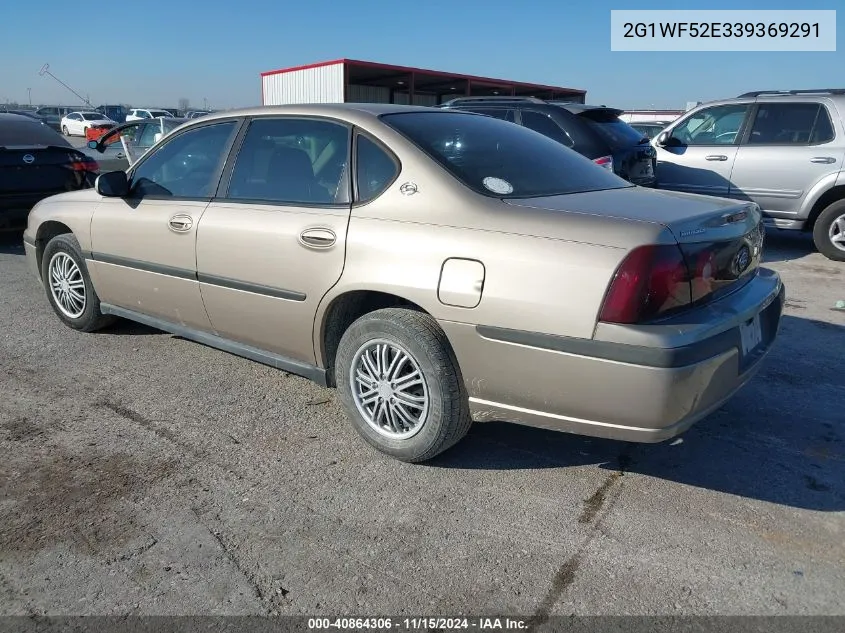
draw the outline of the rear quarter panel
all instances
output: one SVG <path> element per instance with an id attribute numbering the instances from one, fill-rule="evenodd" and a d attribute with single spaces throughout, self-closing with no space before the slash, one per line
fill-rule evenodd
<path id="1" fill-rule="evenodd" d="M 417 304 L 442 323 L 477 324 L 590 339 L 593 335 L 597 314 L 607 286 L 618 265 L 629 249 L 656 238 L 664 227 L 646 222 L 628 222 L 615 218 L 540 209 L 519 208 L 471 191 L 397 132 L 374 120 L 355 122 L 378 137 L 399 156 L 400 173 L 386 191 L 370 203 L 353 206 L 348 229 L 344 269 L 338 282 L 326 293 L 315 315 L 314 342 L 318 363 L 324 363 L 323 331 L 326 315 L 334 299 L 357 289 L 390 293 Z M 484 265 L 480 301 L 472 307 L 448 306 L 437 293 L 445 261 L 451 258 L 474 260 Z M 414 184 L 412 195 L 402 194 L 403 185 Z"/>
<path id="2" fill-rule="evenodd" d="M 314 340 L 318 360 L 326 359 L 323 344 L 323 326 L 330 303 L 345 293 L 361 290 L 389 293 L 417 304 L 441 322 L 478 324 L 569 336 L 590 338 L 594 331 L 597 314 L 609 280 L 628 249 L 542 235 L 538 229 L 529 235 L 498 229 L 495 214 L 487 215 L 483 204 L 472 205 L 441 189 L 437 195 L 425 196 L 427 180 L 419 174 L 403 174 L 383 196 L 366 206 L 353 208 L 348 229 L 344 270 L 337 284 L 331 288 L 319 306 L 315 321 Z M 481 300 L 473 307 L 459 307 L 445 304 L 438 290 L 444 263 L 451 258 L 474 260 L 483 264 L 483 281 L 480 285 Z M 420 193 L 404 197 L 397 189 L 407 181 L 417 182 Z M 583 216 L 573 218 L 573 234 L 584 234 Z M 495 212 L 506 213 L 508 206 L 497 200 Z M 510 215 L 519 214 L 518 210 L 511 209 Z"/>

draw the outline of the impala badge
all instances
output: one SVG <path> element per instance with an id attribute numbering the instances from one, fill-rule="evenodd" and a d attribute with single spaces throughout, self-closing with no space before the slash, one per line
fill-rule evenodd
<path id="1" fill-rule="evenodd" d="M 418 189 L 416 184 L 412 182 L 406 182 L 400 186 L 399 191 L 404 195 L 408 196 L 413 195 L 417 193 Z"/>

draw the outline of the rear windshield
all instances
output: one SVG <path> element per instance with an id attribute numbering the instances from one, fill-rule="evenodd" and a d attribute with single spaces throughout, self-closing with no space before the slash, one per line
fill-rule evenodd
<path id="1" fill-rule="evenodd" d="M 82 118 L 85 120 L 102 120 L 104 115 L 103 115 L 99 113 L 81 113 Z"/>
<path id="2" fill-rule="evenodd" d="M 644 139 L 644 135 L 619 118 L 613 111 L 597 109 L 579 113 L 579 117 L 583 120 L 607 142 L 614 149 L 620 149 L 641 143 Z"/>
<path id="3" fill-rule="evenodd" d="M 382 121 L 405 136 L 468 187 L 485 195 L 503 198 L 516 198 L 546 196 L 628 187 L 629 183 L 561 144 L 537 132 L 496 118 L 466 113 L 448 112 L 411 112 L 383 115 Z"/>
<path id="4" fill-rule="evenodd" d="M 59 134 L 48 126 L 34 120 L 26 118 L 15 119 L 0 117 L 0 147 L 43 145 L 56 145 L 64 147 L 70 147 L 69 143 Z"/>

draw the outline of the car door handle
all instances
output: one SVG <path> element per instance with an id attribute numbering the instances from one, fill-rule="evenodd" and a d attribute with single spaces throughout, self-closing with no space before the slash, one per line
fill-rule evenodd
<path id="1" fill-rule="evenodd" d="M 122 152 L 117 154 L 116 153 L 116 158 L 121 159 L 125 158 L 125 156 Z"/>
<path id="2" fill-rule="evenodd" d="M 189 216 L 184 214 L 179 214 L 170 218 L 169 223 L 169 228 L 174 231 L 179 232 L 185 232 L 191 229 L 194 220 Z"/>
<path id="3" fill-rule="evenodd" d="M 329 229 L 323 228 L 312 228 L 304 231 L 300 234 L 299 241 L 305 246 L 312 248 L 328 248 L 334 245 L 336 241 L 336 236 L 334 232 Z"/>
<path id="4" fill-rule="evenodd" d="M 837 162 L 834 157 L 821 156 L 819 157 L 814 157 L 810 159 L 810 162 L 815 163 L 829 164 Z"/>
<path id="5" fill-rule="evenodd" d="M 708 155 L 704 158 L 709 161 L 725 161 L 729 158 L 725 155 Z"/>

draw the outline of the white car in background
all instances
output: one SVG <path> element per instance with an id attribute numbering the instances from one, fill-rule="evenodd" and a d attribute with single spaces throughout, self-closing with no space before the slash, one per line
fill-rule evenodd
<path id="1" fill-rule="evenodd" d="M 93 111 L 78 111 L 69 113 L 62 118 L 60 122 L 60 130 L 66 136 L 70 136 L 74 135 L 85 136 L 87 129 L 92 127 L 97 128 L 113 127 L 117 123 L 103 114 Z"/>
<path id="2" fill-rule="evenodd" d="M 174 118 L 172 113 L 161 109 L 142 109 L 134 108 L 136 109 L 131 109 L 126 118 L 126 122 L 138 120 L 158 118 Z"/>

